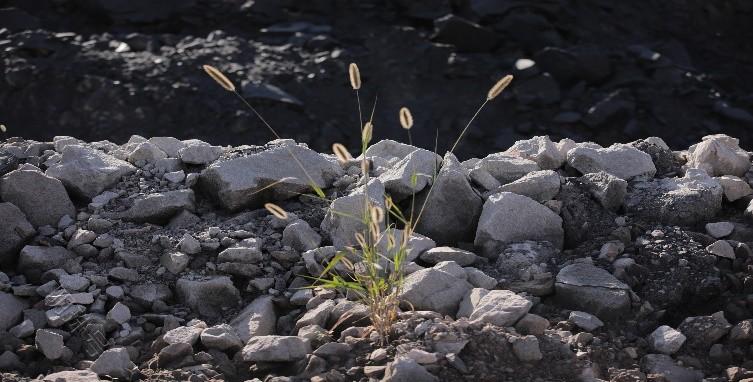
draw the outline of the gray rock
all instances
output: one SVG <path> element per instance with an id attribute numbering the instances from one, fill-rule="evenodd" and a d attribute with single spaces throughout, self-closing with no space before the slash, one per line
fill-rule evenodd
<path id="1" fill-rule="evenodd" d="M 178 248 L 179 248 L 181 252 L 191 255 L 195 255 L 201 253 L 201 243 L 189 233 L 186 233 L 181 239 L 178 244 Z"/>
<path id="2" fill-rule="evenodd" d="M 418 257 L 423 261 L 433 265 L 443 261 L 454 261 L 459 265 L 465 267 L 473 264 L 479 259 L 474 253 L 457 248 L 447 247 L 435 247 L 425 251 Z"/>
<path id="3" fill-rule="evenodd" d="M 630 288 L 603 269 L 584 263 L 575 263 L 565 267 L 557 274 L 555 284 L 556 294 L 555 298 L 563 306 L 569 309 L 580 310 L 596 315 L 604 319 L 616 319 L 629 312 L 631 307 Z"/>
<path id="4" fill-rule="evenodd" d="M 317 325 L 322 327 L 326 326 L 330 316 L 335 307 L 336 303 L 332 300 L 325 300 L 313 308 L 308 310 L 296 323 L 294 329 L 297 330 L 303 327 L 311 325 Z"/>
<path id="5" fill-rule="evenodd" d="M 422 366 L 412 359 L 405 357 L 398 357 L 392 362 L 390 362 L 385 370 L 385 375 L 381 382 L 435 382 L 439 380 L 438 378 L 430 373 Z"/>
<path id="6" fill-rule="evenodd" d="M 322 239 L 320 235 L 310 227 L 310 225 L 305 221 L 299 219 L 290 224 L 283 230 L 282 243 L 283 245 L 291 247 L 299 252 L 303 252 L 317 248 L 320 246 Z"/>
<path id="7" fill-rule="evenodd" d="M 592 144 L 579 144 L 573 149 L 567 152 L 567 160 L 569 165 L 584 174 L 603 171 L 624 180 L 641 179 L 650 179 L 655 175 L 656 169 L 652 160 L 651 156 L 629 145 L 623 144 L 615 144 L 607 148 L 601 148 Z"/>
<path id="8" fill-rule="evenodd" d="M 178 150 L 178 155 L 184 163 L 198 165 L 205 165 L 213 162 L 218 159 L 222 152 L 222 148 L 218 146 L 213 146 L 205 142 L 194 139 L 184 141 L 185 147 Z"/>
<path id="9" fill-rule="evenodd" d="M 386 257 L 390 259 L 393 259 L 399 249 L 399 243 L 402 243 L 405 231 L 403 230 L 392 228 L 387 228 L 383 233 L 380 239 L 377 243 L 377 250 Z M 405 262 L 411 262 L 416 260 L 424 252 L 436 246 L 436 243 L 431 239 L 414 232 L 408 239 L 406 246 L 407 252 L 405 256 Z M 389 241 L 388 236 L 394 236 L 396 247 L 392 248 L 388 248 Z M 385 260 L 379 264 L 383 267 L 389 266 L 387 261 Z"/>
<path id="10" fill-rule="evenodd" d="M 431 237 L 439 244 L 455 244 L 462 241 L 470 242 L 473 238 L 482 209 L 483 201 L 472 187 L 469 178 L 455 156 L 451 153 L 446 153 L 439 172 L 435 180 L 430 194 L 426 191 L 417 195 L 414 206 L 417 211 L 423 210 L 420 217 L 415 226 L 415 232 Z"/>
<path id="11" fill-rule="evenodd" d="M 156 146 L 165 153 L 166 153 L 168 157 L 173 158 L 179 158 L 179 150 L 187 146 L 185 143 L 173 137 L 152 137 L 147 141 Z"/>
<path id="12" fill-rule="evenodd" d="M 4 351 L 0 356 L 0 371 L 8 371 L 19 370 L 24 369 L 25 365 L 14 352 L 10 351 Z"/>
<path id="13" fill-rule="evenodd" d="M 179 274 L 184 271 L 187 267 L 190 261 L 189 256 L 183 253 L 179 252 L 165 252 L 160 258 L 160 264 L 166 268 L 170 273 L 175 274 Z"/>
<path id="14" fill-rule="evenodd" d="M 312 190 L 311 183 L 321 188 L 327 188 L 343 173 L 339 164 L 307 148 L 284 141 L 265 151 L 247 156 L 216 162 L 201 172 L 200 185 L 226 209 L 237 210 L 247 207 L 257 207 L 266 201 L 287 199 Z M 305 172 L 299 167 L 298 162 L 291 157 L 291 152 L 304 167 Z M 265 188 L 273 183 L 276 185 Z M 264 191 L 259 192 L 264 187 Z"/>
<path id="15" fill-rule="evenodd" d="M 505 151 L 504 154 L 515 156 L 530 160 L 536 162 L 541 169 L 548 170 L 554 170 L 560 168 L 564 163 L 566 158 L 560 151 L 555 143 L 550 140 L 548 136 L 535 136 L 527 140 L 520 140 L 515 142 L 512 147 Z"/>
<path id="16" fill-rule="evenodd" d="M 438 172 L 441 161 L 441 157 L 434 153 L 427 150 L 417 148 L 406 156 L 402 158 L 388 170 L 381 174 L 378 178 L 395 201 L 399 201 L 417 193 L 433 183 L 434 174 Z"/>
<path id="17" fill-rule="evenodd" d="M 585 331 L 590 332 L 595 330 L 604 326 L 604 323 L 597 317 L 589 313 L 580 311 L 572 311 L 568 318 L 568 322 L 573 324 Z"/>
<path id="18" fill-rule="evenodd" d="M 55 226 L 64 215 L 75 216 L 76 210 L 61 181 L 52 177 L 47 176 L 36 168 L 31 169 L 19 169 L 6 174 L 0 178 L 0 196 L 3 201 L 12 203 L 20 209 L 35 227 L 47 225 Z"/>
<path id="19" fill-rule="evenodd" d="M 753 320 L 751 319 L 741 321 L 732 328 L 729 333 L 729 338 L 731 342 L 738 343 L 744 343 L 753 342 Z"/>
<path id="20" fill-rule="evenodd" d="M 447 315 L 454 315 L 457 311 L 458 305 L 465 295 L 473 287 L 466 281 L 458 278 L 450 274 L 431 268 L 417 271 L 405 277 L 403 288 L 400 299 L 408 302 L 417 310 L 429 310 L 441 313 Z"/>
<path id="21" fill-rule="evenodd" d="M 609 210 L 616 211 L 623 205 L 627 190 L 628 183 L 624 180 L 602 171 L 585 174 L 579 178 L 585 187 L 594 198 L 605 208 Z"/>
<path id="22" fill-rule="evenodd" d="M 182 170 L 171 172 L 164 174 L 163 178 L 169 182 L 172 183 L 179 183 L 183 181 L 186 177 L 185 173 L 183 170 Z"/>
<path id="23" fill-rule="evenodd" d="M 680 332 L 666 325 L 662 325 L 653 331 L 648 337 L 649 344 L 653 350 L 661 353 L 670 355 L 676 353 L 686 341 L 686 336 Z"/>
<path id="24" fill-rule="evenodd" d="M 708 316 L 702 316 L 688 317 L 678 326 L 678 330 L 687 337 L 687 344 L 691 347 L 706 350 L 726 335 L 731 330 L 732 326 L 726 319 L 721 311 Z"/>
<path id="25" fill-rule="evenodd" d="M 647 354 L 641 361 L 641 369 L 645 372 L 651 374 L 657 374 L 663 376 L 667 382 L 699 382 L 703 379 L 704 375 L 702 372 L 690 369 L 677 365 L 670 356 L 663 354 Z"/>
<path id="26" fill-rule="evenodd" d="M 40 329 L 36 331 L 35 342 L 35 346 L 48 360 L 55 360 L 60 358 L 63 356 L 65 348 L 64 343 L 64 339 L 62 335 L 54 331 L 46 329 Z"/>
<path id="27" fill-rule="evenodd" d="M 225 276 L 212 277 L 212 278 L 199 280 L 193 280 L 189 278 L 182 278 L 177 280 L 176 285 L 176 292 L 180 301 L 201 315 L 211 317 L 216 317 L 220 315 L 223 309 L 227 309 L 237 306 L 239 302 L 240 294 L 233 284 L 230 278 Z"/>
<path id="28" fill-rule="evenodd" d="M 726 258 L 733 260 L 735 260 L 735 254 L 734 250 L 730 244 L 725 240 L 718 240 L 706 247 L 706 251 L 710 253 L 719 257 Z"/>
<path id="29" fill-rule="evenodd" d="M 538 339 L 532 335 L 527 335 L 516 340 L 512 345 L 513 352 L 518 359 L 523 362 L 536 362 L 543 359 L 543 355 L 540 350 Z"/>
<path id="30" fill-rule="evenodd" d="M 540 202 L 550 200 L 556 196 L 559 192 L 561 183 L 559 174 L 551 170 L 546 170 L 542 171 L 535 171 L 527 174 L 521 178 L 510 183 L 501 186 L 494 192 L 509 192 L 525 196 Z"/>
<path id="31" fill-rule="evenodd" d="M 357 244 L 355 237 L 355 233 L 366 233 L 367 227 L 361 219 L 365 212 L 365 199 L 368 198 L 368 202 L 373 206 L 377 206 L 381 208 L 385 208 L 384 195 L 385 190 L 381 182 L 377 179 L 372 179 L 367 185 L 358 187 L 351 194 L 336 199 L 332 202 L 326 215 L 321 225 L 322 230 L 329 233 L 333 244 L 337 248 L 343 248 L 347 246 L 353 246 Z M 384 221 L 383 223 L 381 229 L 384 229 Z"/>
<path id="32" fill-rule="evenodd" d="M 525 316 L 533 305 L 530 301 L 508 290 L 489 290 L 478 288 L 473 288 L 464 298 L 461 302 L 457 314 L 458 317 L 467 317 L 473 321 L 482 322 L 504 327 L 508 326 L 512 326 L 520 319 Z"/>
<path id="33" fill-rule="evenodd" d="M 163 336 L 163 340 L 168 344 L 174 344 L 185 343 L 193 346 L 198 342 L 203 331 L 206 329 L 206 325 L 198 325 L 196 326 L 181 326 L 167 331 Z"/>
<path id="34" fill-rule="evenodd" d="M 746 181 L 735 176 L 727 175 L 715 178 L 722 187 L 725 199 L 731 202 L 733 202 L 749 195 L 753 193 L 753 189 Z"/>
<path id="35" fill-rule="evenodd" d="M 186 189 L 150 194 L 136 199 L 133 204 L 129 209 L 122 213 L 121 218 L 125 220 L 137 222 L 147 222 L 159 224 L 167 223 L 173 216 L 184 210 L 194 211 L 195 207 L 195 198 L 193 190 Z"/>
<path id="36" fill-rule="evenodd" d="M 129 307 L 119 302 L 117 302 L 108 312 L 106 318 L 114 321 L 119 324 L 123 324 L 127 322 L 131 319 L 131 313 Z"/>
<path id="37" fill-rule="evenodd" d="M 23 310 L 27 308 L 28 306 L 27 302 L 11 294 L 3 292 L 0 292 L 0 305 L 3 309 L 0 309 L 0 331 L 5 331 L 17 324 L 21 319 L 23 314 Z"/>
<path id="38" fill-rule="evenodd" d="M 722 188 L 716 180 L 708 176 L 704 171 L 696 169 L 688 169 L 683 178 L 667 178 L 657 179 L 647 182 L 639 182 L 631 185 L 625 200 L 625 208 L 628 212 L 646 220 L 686 226 L 692 225 L 710 220 L 721 210 L 722 202 Z"/>
<path id="39" fill-rule="evenodd" d="M 545 331 L 550 325 L 549 321 L 545 318 L 534 314 L 528 313 L 521 318 L 515 325 L 515 329 L 522 334 L 538 336 L 543 335 Z"/>
<path id="40" fill-rule="evenodd" d="M 295 336 L 284 336 L 268 335 L 266 336 L 255 336 L 250 339 L 247 344 L 242 350 L 242 359 L 246 362 L 291 362 L 303 359 L 307 354 L 311 352 L 311 348 L 308 340 Z"/>
<path id="41" fill-rule="evenodd" d="M 556 248 L 562 248 L 564 240 L 564 232 L 562 228 L 562 219 L 548 208 L 527 197 L 507 192 L 502 192 L 491 196 L 485 203 L 478 225 L 474 242 L 475 246 L 482 249 L 482 255 L 489 257 L 497 255 L 502 247 L 508 243 L 530 240 L 539 240 L 550 241 Z"/>
<path id="42" fill-rule="evenodd" d="M 507 155 L 503 153 L 494 153 L 480 160 L 469 168 L 469 174 L 471 178 L 475 182 L 488 190 L 493 190 L 503 184 L 509 183 L 519 179 L 531 172 L 541 170 L 536 162 L 518 157 Z M 492 179 L 488 179 L 490 175 Z"/>
<path id="43" fill-rule="evenodd" d="M 703 137 L 701 142 L 692 146 L 688 149 L 690 156 L 688 163 L 688 167 L 701 169 L 711 176 L 732 175 L 742 177 L 748 170 L 752 166 L 748 153 L 740 148 L 738 139 L 730 137 L 724 134 L 717 134 Z"/>
<path id="44" fill-rule="evenodd" d="M 202 344 L 206 347 L 212 349 L 217 349 L 223 351 L 230 349 L 239 349 L 243 347 L 243 343 L 240 338 L 236 334 L 232 326 L 225 324 L 221 324 L 203 330 L 200 337 Z"/>
<path id="45" fill-rule="evenodd" d="M 160 284 L 146 283 L 148 284 L 141 284 L 131 287 L 129 294 L 135 301 L 142 305 L 150 307 L 155 301 L 164 301 L 170 299 L 172 296 L 172 291 L 166 285 Z"/>
<path id="46" fill-rule="evenodd" d="M 73 259 L 74 255 L 64 247 L 53 247 L 31 246 L 27 245 L 21 249 L 18 264 L 18 270 L 26 275 L 31 281 L 36 282 L 43 273 L 54 268 L 62 268 L 66 262 Z"/>
<path id="47" fill-rule="evenodd" d="M 21 210 L 11 203 L 0 203 L 0 221 L 4 222 L 0 226 L 0 265 L 10 264 L 16 261 L 19 251 L 27 241 L 33 237 L 36 232 Z"/>
<path id="48" fill-rule="evenodd" d="M 408 156 L 409 154 L 418 149 L 417 147 L 392 140 L 386 139 L 387 140 L 382 140 L 368 147 L 365 153 L 365 157 L 370 160 L 374 160 L 375 157 L 380 158 L 386 161 L 390 161 L 397 158 L 399 160 Z M 355 159 L 362 159 L 360 157 Z"/>
<path id="49" fill-rule="evenodd" d="M 131 377 L 136 365 L 131 361 L 129 353 L 126 348 L 122 347 L 108 349 L 103 352 L 91 366 L 90 369 L 99 376 L 104 377 L 116 378 L 120 379 L 127 380 Z"/>
<path id="50" fill-rule="evenodd" d="M 78 145 L 67 145 L 62 151 L 60 162 L 52 165 L 47 169 L 46 174 L 61 181 L 69 191 L 81 197 L 92 198 L 119 181 L 124 176 L 133 172 L 137 169 L 130 164 L 95 149 Z"/>
<path id="51" fill-rule="evenodd" d="M 71 371 L 63 371 L 55 373 L 50 374 L 43 378 L 41 382 L 99 382 L 104 380 L 99 379 L 96 373 L 90 370 L 73 370 Z"/>
<path id="52" fill-rule="evenodd" d="M 275 333 L 277 318 L 272 297 L 267 295 L 264 295 L 257 298 L 253 301 L 236 316 L 230 323 L 230 325 L 243 343 L 248 342 L 250 338 L 257 336 L 263 336 L 272 335 Z"/>
<path id="53" fill-rule="evenodd" d="M 153 163 L 160 159 L 167 158 L 167 154 L 163 151 L 156 145 L 148 141 L 137 144 L 133 149 L 128 155 L 128 162 L 133 164 L 142 163 Z"/>
<path id="54" fill-rule="evenodd" d="M 476 268 L 470 267 L 465 267 L 464 270 L 466 274 L 466 278 L 469 283 L 475 287 L 479 288 L 490 289 L 494 289 L 498 282 L 496 279 L 488 275 L 482 271 Z"/>

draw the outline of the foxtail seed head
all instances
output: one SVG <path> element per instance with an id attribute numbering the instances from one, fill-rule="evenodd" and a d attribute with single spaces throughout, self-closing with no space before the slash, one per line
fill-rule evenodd
<path id="1" fill-rule="evenodd" d="M 266 210 L 276 217 L 283 220 L 286 220 L 288 216 L 287 212 L 279 206 L 273 203 L 266 203 L 264 206 Z"/>
<path id="2" fill-rule="evenodd" d="M 513 75 L 506 75 L 497 82 L 489 91 L 487 95 L 487 100 L 491 100 L 495 98 L 511 83 L 513 79 Z"/>
<path id="3" fill-rule="evenodd" d="M 376 224 L 378 224 L 384 221 L 384 211 L 381 207 L 377 206 L 372 206 L 370 209 L 371 221 Z"/>
<path id="4" fill-rule="evenodd" d="M 362 130 L 362 141 L 367 144 L 371 141 L 373 133 L 373 124 L 369 120 L 364 126 Z"/>
<path id="5" fill-rule="evenodd" d="M 7 129 L 5 125 L 4 124 L 0 124 L 0 132 L 4 133 L 7 132 Z"/>
<path id="6" fill-rule="evenodd" d="M 356 90 L 360 89 L 361 85 L 361 80 L 360 71 L 356 63 L 351 63 L 349 66 L 349 77 L 351 85 L 354 90 Z"/>
<path id="7" fill-rule="evenodd" d="M 234 84 L 222 73 L 216 68 L 212 66 L 208 65 L 203 65 L 202 67 L 207 74 L 213 79 L 221 86 L 228 91 L 232 92 L 236 90 Z"/>
<path id="8" fill-rule="evenodd" d="M 333 153 L 335 154 L 338 159 L 339 163 L 345 163 L 352 159 L 352 155 L 349 152 L 345 147 L 345 146 L 339 143 L 334 143 L 332 146 Z"/>
<path id="9" fill-rule="evenodd" d="M 399 117 L 400 123 L 403 129 L 408 130 L 413 126 L 413 117 L 410 111 L 407 107 L 402 107 L 399 112 Z"/>

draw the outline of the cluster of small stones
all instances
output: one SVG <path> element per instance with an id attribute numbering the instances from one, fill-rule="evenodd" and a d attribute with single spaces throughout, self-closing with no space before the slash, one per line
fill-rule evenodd
<path id="1" fill-rule="evenodd" d="M 370 381 L 506 380 L 511 381 L 753 381 L 753 234 L 753 175 L 750 157 L 731 136 L 713 135 L 683 151 L 673 151 L 658 137 L 607 147 L 540 136 L 517 142 L 506 151 L 464 161 L 390 140 L 379 141 L 363 153 L 372 173 L 362 177 L 360 157 L 344 163 L 289 140 L 272 141 L 263 146 L 217 147 L 198 140 L 134 136 L 124 145 L 57 137 L 50 143 L 11 138 L 0 144 L 0 370 L 8 380 L 93 381 L 101 380 Z M 339 249 L 355 244 L 354 235 L 365 227 L 343 214 L 359 214 L 365 197 L 383 207 L 387 195 L 404 208 L 427 205 L 411 237 L 401 297 L 403 311 L 386 345 L 369 326 L 369 311 L 352 294 L 309 286 Z M 266 202 L 276 202 L 289 212 L 283 220 L 260 208 Z M 312 182 L 325 191 L 331 203 L 310 196 Z M 406 232 L 391 226 L 398 240 Z M 389 255 L 387 242 L 378 244 Z"/>

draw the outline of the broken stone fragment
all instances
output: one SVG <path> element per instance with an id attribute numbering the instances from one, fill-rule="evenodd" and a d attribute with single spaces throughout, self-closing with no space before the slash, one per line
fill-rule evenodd
<path id="1" fill-rule="evenodd" d="M 116 183 L 124 176 L 132 173 L 137 169 L 130 164 L 100 151 L 86 146 L 78 145 L 69 145 L 64 147 L 59 162 L 48 167 L 46 175 L 60 180 L 66 188 L 79 197 L 90 199 Z"/>

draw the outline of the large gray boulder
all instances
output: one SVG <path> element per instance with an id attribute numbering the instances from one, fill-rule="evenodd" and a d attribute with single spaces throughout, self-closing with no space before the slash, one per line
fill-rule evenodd
<path id="1" fill-rule="evenodd" d="M 683 178 L 665 178 L 632 184 L 625 199 L 625 207 L 628 212 L 647 220 L 658 221 L 669 224 L 688 225 L 703 223 L 713 218 L 721 210 L 723 195 L 723 190 L 718 181 L 706 174 L 703 170 L 689 168 Z"/>
<path id="2" fill-rule="evenodd" d="M 176 291 L 178 298 L 181 302 L 200 314 L 209 317 L 217 317 L 221 315 L 223 310 L 235 307 L 239 304 L 240 294 L 237 288 L 233 284 L 230 278 L 225 276 L 220 276 L 207 279 L 194 280 L 186 277 L 178 279 L 176 283 Z"/>
<path id="3" fill-rule="evenodd" d="M 284 200 L 312 190 L 312 183 L 321 188 L 328 188 L 333 181 L 342 175 L 343 171 L 337 162 L 303 146 L 295 144 L 291 141 L 275 141 L 271 148 L 258 153 L 226 160 L 217 161 L 201 172 L 200 185 L 226 209 L 237 210 L 248 207 L 257 207 L 270 200 Z"/>
<path id="4" fill-rule="evenodd" d="M 441 157 L 434 153 L 423 149 L 416 149 L 401 159 L 386 171 L 379 175 L 379 179 L 395 201 L 399 201 L 409 197 L 419 192 L 433 183 L 435 172 L 438 172 L 441 161 Z"/>
<path id="5" fill-rule="evenodd" d="M 3 292 L 0 292 L 0 311 L 0 331 L 6 331 L 15 325 L 20 321 L 23 314 L 23 310 L 28 307 L 28 303 L 21 299 L 11 294 Z"/>
<path id="6" fill-rule="evenodd" d="M 50 166 L 46 171 L 46 175 L 59 179 L 68 190 L 78 196 L 90 199 L 118 182 L 124 176 L 136 171 L 136 168 L 127 162 L 90 147 L 78 145 L 67 145 L 62 150 L 62 154 L 59 162 Z"/>
<path id="7" fill-rule="evenodd" d="M 528 313 L 533 304 L 527 299 L 520 296 L 509 290 L 494 290 L 490 291 L 482 288 L 473 288 L 464 298 L 460 303 L 457 317 L 466 317 L 473 321 L 488 323 L 501 327 L 512 326 L 519 320 Z"/>
<path id="8" fill-rule="evenodd" d="M 23 212 L 11 203 L 0 203 L 0 221 L 4 222 L 0 226 L 0 264 L 4 265 L 12 263 L 16 260 L 19 251 L 23 246 L 25 242 L 33 237 L 35 233 L 34 227 L 29 222 L 26 218 Z"/>
<path id="9" fill-rule="evenodd" d="M 643 180 L 652 178 L 657 171 L 650 155 L 641 151 L 634 147 L 626 144 L 615 144 L 606 148 L 602 148 L 597 145 L 588 143 L 586 144 L 579 144 L 567 153 L 567 161 L 569 165 L 584 174 L 602 171 L 615 176 L 624 180 L 643 179 Z"/>
<path id="10" fill-rule="evenodd" d="M 241 350 L 241 357 L 244 362 L 293 362 L 303 359 L 307 354 L 311 352 L 311 347 L 308 340 L 297 336 L 281 336 L 269 335 L 267 336 L 256 336 L 250 339 L 245 347 Z"/>
<path id="11" fill-rule="evenodd" d="M 474 242 L 475 246 L 481 249 L 484 256 L 491 257 L 496 255 L 505 244 L 530 240 L 551 242 L 557 248 L 562 248 L 564 240 L 564 232 L 562 226 L 562 219 L 550 209 L 528 197 L 508 192 L 502 192 L 493 195 L 485 202 L 478 225 Z"/>
<path id="12" fill-rule="evenodd" d="M 405 277 L 403 288 L 400 299 L 408 303 L 417 310 L 428 310 L 438 312 L 447 315 L 454 315 L 458 309 L 458 305 L 465 295 L 472 287 L 468 282 L 453 275 L 433 268 L 428 268 L 417 271 Z"/>
<path id="13" fill-rule="evenodd" d="M 91 366 L 90 369 L 99 376 L 126 380 L 130 378 L 136 366 L 131 360 L 128 350 L 123 347 L 118 347 L 109 349 L 103 352 Z"/>
<path id="14" fill-rule="evenodd" d="M 751 162 L 748 153 L 740 148 L 738 139 L 722 134 L 716 134 L 703 137 L 701 142 L 690 147 L 688 151 L 690 155 L 688 163 L 688 167 L 701 169 L 711 176 L 732 175 L 742 177 L 748 170 L 751 166 Z"/>
<path id="15" fill-rule="evenodd" d="M 234 318 L 231 320 L 230 325 L 243 343 L 247 343 L 251 337 L 258 336 L 274 335 L 275 333 L 277 318 L 272 297 L 268 295 L 264 295 L 255 299 Z"/>
<path id="16" fill-rule="evenodd" d="M 76 210 L 61 181 L 57 179 L 47 176 L 34 166 L 27 166 L 4 175 L 0 180 L 0 197 L 3 201 L 10 202 L 17 206 L 35 227 L 47 225 L 55 226 L 64 215 L 75 216 Z"/>
<path id="17" fill-rule="evenodd" d="M 537 163 L 541 169 L 548 170 L 552 170 L 557 169 L 563 165 L 566 158 L 554 142 L 552 142 L 548 136 L 535 136 L 527 140 L 521 140 L 517 141 L 507 150 L 503 153 L 505 154 L 531 160 Z"/>
<path id="18" fill-rule="evenodd" d="M 51 247 L 36 246 L 26 245 L 20 252 L 18 263 L 17 270 L 28 277 L 30 281 L 34 282 L 38 281 L 41 275 L 48 270 L 56 268 L 61 268 L 70 260 L 75 258 L 74 254 L 64 247 L 57 246 Z"/>
<path id="19" fill-rule="evenodd" d="M 431 191 L 425 191 L 416 198 L 414 207 L 417 212 L 423 210 L 415 227 L 415 231 L 432 238 L 439 244 L 455 244 L 462 241 L 470 242 L 475 234 L 478 220 L 481 214 L 483 200 L 472 187 L 468 176 L 453 153 L 446 153 L 440 169 Z"/>
<path id="20" fill-rule="evenodd" d="M 558 302 L 567 309 L 584 311 L 595 315 L 600 318 L 609 320 L 619 318 L 630 311 L 631 303 L 629 286 L 620 281 L 607 271 L 587 263 L 575 263 L 565 267 L 557 274 L 555 285 L 556 293 L 555 297 Z"/>
<path id="21" fill-rule="evenodd" d="M 195 198 L 193 190 L 188 189 L 184 189 L 151 194 L 137 198 L 129 209 L 122 213 L 121 218 L 128 221 L 141 222 L 147 222 L 159 224 L 167 223 L 172 217 L 184 210 L 194 211 L 195 207 Z"/>
<path id="22" fill-rule="evenodd" d="M 372 206 L 377 206 L 381 208 L 385 208 L 385 204 L 384 187 L 378 179 L 371 179 L 367 185 L 361 186 L 355 189 L 348 195 L 335 199 L 331 204 L 321 224 L 322 231 L 328 232 L 335 247 L 340 248 L 356 245 L 355 233 L 360 233 L 367 235 L 367 227 L 364 223 L 363 219 L 366 214 L 366 200 Z M 383 221 L 381 228 L 383 229 L 385 225 Z"/>

